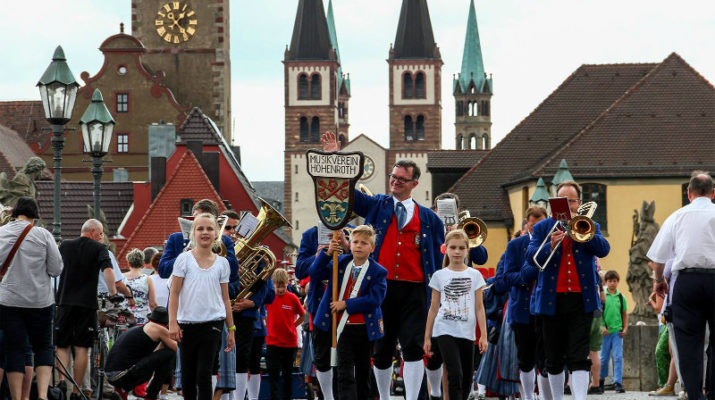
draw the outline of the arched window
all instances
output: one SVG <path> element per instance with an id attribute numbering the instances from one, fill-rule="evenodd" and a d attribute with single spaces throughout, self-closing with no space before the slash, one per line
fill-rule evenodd
<path id="1" fill-rule="evenodd" d="M 311 77 L 311 83 L 310 87 L 311 99 L 320 99 L 321 97 L 321 78 L 319 74 L 313 74 Z"/>
<path id="2" fill-rule="evenodd" d="M 489 101 L 482 101 L 481 108 L 481 114 L 485 116 L 489 116 L 490 114 L 490 106 Z"/>
<path id="3" fill-rule="evenodd" d="M 300 142 L 308 142 L 309 140 L 309 130 L 308 121 L 306 117 L 301 117 L 300 120 Z"/>
<path id="4" fill-rule="evenodd" d="M 414 125 L 412 119 L 412 117 L 408 115 L 409 116 L 405 116 L 404 121 L 404 130 L 405 140 L 408 141 L 413 141 L 414 139 Z"/>
<path id="5" fill-rule="evenodd" d="M 471 133 L 469 138 L 470 148 L 473 149 L 479 149 L 477 139 L 477 137 L 475 133 Z"/>
<path id="6" fill-rule="evenodd" d="M 482 146 L 481 148 L 486 150 L 489 149 L 489 138 L 487 134 L 483 134 L 482 139 L 481 137 Z"/>
<path id="7" fill-rule="evenodd" d="M 582 202 L 585 203 L 591 201 L 596 202 L 597 206 L 596 210 L 593 216 L 593 220 L 599 224 L 602 232 L 608 232 L 607 223 L 607 212 L 606 189 L 606 185 L 594 183 L 586 183 L 582 185 Z"/>
<path id="8" fill-rule="evenodd" d="M 417 118 L 416 125 L 416 139 L 419 140 L 425 140 L 424 124 L 425 120 L 424 116 L 420 114 Z"/>
<path id="9" fill-rule="evenodd" d="M 298 78 L 298 98 L 301 99 L 307 99 L 309 94 L 309 83 L 308 78 L 306 74 L 300 74 Z"/>
<path id="10" fill-rule="evenodd" d="M 415 98 L 424 98 L 426 97 L 425 90 L 425 77 L 424 73 L 420 72 L 419 71 L 416 75 L 415 80 Z"/>
<path id="11" fill-rule="evenodd" d="M 463 103 L 465 102 L 461 101 L 457 101 L 455 109 L 456 109 L 456 116 L 458 117 L 463 116 L 464 112 L 463 107 L 464 107 Z"/>
<path id="12" fill-rule="evenodd" d="M 320 125 L 319 116 L 318 118 L 317 116 L 312 118 L 311 122 L 310 131 L 310 142 L 315 143 L 319 143 L 320 141 Z"/>
<path id="13" fill-rule="evenodd" d="M 412 98 L 413 96 L 413 82 L 411 74 L 408 72 L 403 75 L 403 98 Z"/>
<path id="14" fill-rule="evenodd" d="M 461 150 L 462 148 L 463 135 L 462 134 L 458 134 L 456 138 L 456 148 L 457 150 Z"/>

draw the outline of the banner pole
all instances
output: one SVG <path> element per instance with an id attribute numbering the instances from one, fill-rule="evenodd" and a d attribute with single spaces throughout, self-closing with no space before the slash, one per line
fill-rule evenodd
<path id="1" fill-rule="evenodd" d="M 332 284 L 332 301 L 334 302 L 338 301 L 338 253 L 336 250 L 333 254 Z M 337 313 L 333 312 L 332 315 L 332 352 L 336 354 L 337 344 Z M 339 234 L 337 230 L 333 232 L 333 240 L 339 240 Z"/>

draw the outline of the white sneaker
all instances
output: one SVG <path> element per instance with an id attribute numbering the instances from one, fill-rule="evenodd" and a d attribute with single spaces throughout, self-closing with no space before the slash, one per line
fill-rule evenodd
<path id="1" fill-rule="evenodd" d="M 684 391 L 680 391 L 678 395 L 678 400 L 687 400 L 688 398 L 687 393 Z"/>

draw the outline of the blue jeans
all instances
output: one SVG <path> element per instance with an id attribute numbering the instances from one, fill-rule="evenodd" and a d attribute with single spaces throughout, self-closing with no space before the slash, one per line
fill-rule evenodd
<path id="1" fill-rule="evenodd" d="M 601 365 L 600 377 L 603 379 L 608 376 L 609 365 L 609 361 L 612 353 L 614 362 L 614 370 L 613 379 L 614 383 L 622 383 L 623 359 L 623 338 L 620 336 L 620 332 L 616 332 L 604 336 L 602 346 L 600 359 Z"/>

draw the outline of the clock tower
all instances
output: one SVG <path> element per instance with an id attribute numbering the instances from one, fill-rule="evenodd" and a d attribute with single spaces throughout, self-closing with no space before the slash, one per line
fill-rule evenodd
<path id="1" fill-rule="evenodd" d="M 178 102 L 185 106 L 197 106 L 216 123 L 230 145 L 232 136 L 231 127 L 229 5 L 229 1 L 217 0 L 132 0 L 132 35 L 141 41 L 147 49 L 142 59 L 149 71 L 154 74 L 160 73 L 164 75 L 163 84 L 172 90 Z"/>

